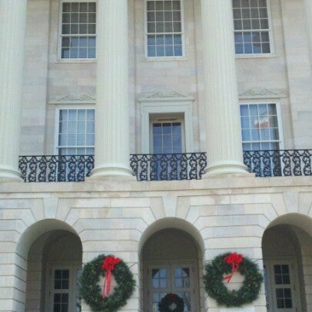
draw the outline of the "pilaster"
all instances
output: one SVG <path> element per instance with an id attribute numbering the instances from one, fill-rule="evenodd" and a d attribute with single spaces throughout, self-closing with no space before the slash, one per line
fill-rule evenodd
<path id="1" fill-rule="evenodd" d="M 206 99 L 206 146 L 208 162 L 208 166 L 206 170 L 206 175 L 247 173 L 246 168 L 243 163 L 241 133 L 239 109 L 236 72 L 235 63 L 234 38 L 232 4 L 232 0 L 201 0 L 203 42 L 204 48 L 205 85 Z"/>
<path id="2" fill-rule="evenodd" d="M 0 60 L 0 136 L 1 140 L 0 153 L 0 181 L 20 180 L 20 176 L 18 166 L 18 162 L 20 142 L 20 128 L 22 93 L 24 54 L 24 45 L 26 24 L 27 6 L 27 0 L 6 0 L 0 2 Z"/>
<path id="3" fill-rule="evenodd" d="M 311 67 L 312 65 L 312 1 L 310 0 L 304 0 L 305 8 L 306 20 L 307 34 L 309 38 L 310 55 Z"/>
<path id="4" fill-rule="evenodd" d="M 132 176 L 132 172 L 129 166 L 129 128 L 128 89 L 128 0 L 106 0 L 97 2 L 97 93 L 96 116 L 95 160 L 95 168 L 92 172 L 92 177 L 117 176 Z"/>

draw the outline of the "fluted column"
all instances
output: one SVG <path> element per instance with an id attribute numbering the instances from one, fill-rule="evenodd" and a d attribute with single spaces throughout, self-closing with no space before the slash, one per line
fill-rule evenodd
<path id="1" fill-rule="evenodd" d="M 97 2 L 97 89 L 96 122 L 95 157 L 95 167 L 92 173 L 92 177 L 119 176 L 132 176 L 132 172 L 129 166 L 129 120 L 128 97 L 128 0 L 102 0 Z"/>
<path id="2" fill-rule="evenodd" d="M 307 31 L 309 39 L 310 55 L 311 65 L 312 67 L 312 0 L 304 0 L 305 6 L 306 19 Z"/>
<path id="3" fill-rule="evenodd" d="M 0 143 L 0 181 L 20 180 L 20 176 L 18 166 L 18 162 L 20 142 L 21 119 L 20 121 L 21 111 L 23 79 L 24 49 L 27 9 L 27 0 L 2 0 L 0 3 Z"/>
<path id="4" fill-rule="evenodd" d="M 232 0 L 201 0 L 204 66 L 205 72 L 206 114 L 206 144 L 208 163 L 205 176 L 210 175 L 241 173 L 246 173 L 247 168 L 243 165 L 242 150 L 242 145 L 238 98 L 234 46 Z"/>

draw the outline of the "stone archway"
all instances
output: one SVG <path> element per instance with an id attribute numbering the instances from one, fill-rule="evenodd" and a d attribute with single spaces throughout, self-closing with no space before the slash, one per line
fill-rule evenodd
<path id="1" fill-rule="evenodd" d="M 144 244 L 141 254 L 141 258 L 143 277 L 143 300 L 142 305 L 144 311 L 158 311 L 157 306 L 159 301 L 168 293 L 175 293 L 182 297 L 186 306 L 185 311 L 194 312 L 200 309 L 199 291 L 200 285 L 199 268 L 201 264 L 202 255 L 198 244 L 190 234 L 183 230 L 169 227 L 158 230 L 149 237 Z"/>
<path id="2" fill-rule="evenodd" d="M 312 235 L 305 230 L 311 227 L 311 219 L 297 214 L 292 214 L 276 219 L 265 232 L 262 240 L 263 258 L 264 265 L 267 308 L 269 312 L 285 312 L 300 311 L 305 312 L 310 310 L 306 298 L 306 288 L 312 281 L 309 271 L 312 267 L 309 263 L 312 263 Z"/>
<path id="3" fill-rule="evenodd" d="M 58 311 L 73 312 L 80 311 L 80 302 L 77 293 L 77 275 L 80 272 L 82 264 L 82 245 L 78 235 L 74 232 L 72 228 L 63 222 L 52 219 L 42 221 L 38 222 L 28 228 L 21 238 L 18 247 L 19 254 L 27 261 L 26 286 L 25 311 L 39 312 L 43 311 L 47 312 Z"/>

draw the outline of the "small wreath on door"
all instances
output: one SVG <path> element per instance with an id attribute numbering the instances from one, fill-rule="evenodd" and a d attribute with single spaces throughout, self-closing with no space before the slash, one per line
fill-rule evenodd
<path id="1" fill-rule="evenodd" d="M 167 293 L 158 304 L 159 312 L 183 312 L 184 310 L 184 302 L 182 298 L 177 295 L 172 293 Z"/>

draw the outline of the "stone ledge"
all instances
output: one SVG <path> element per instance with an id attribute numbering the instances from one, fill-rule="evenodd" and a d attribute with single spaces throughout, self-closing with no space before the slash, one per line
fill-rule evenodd
<path id="1" fill-rule="evenodd" d="M 13 194 L 18 193 L 79 193 L 83 192 L 87 193 L 94 192 L 117 192 L 125 194 L 131 192 L 178 192 L 182 191 L 187 192 L 193 192 L 210 191 L 214 193 L 228 194 L 235 190 L 245 190 L 242 192 L 272 192 L 272 189 L 304 187 L 312 191 L 312 178 L 308 176 L 300 177 L 291 177 L 257 178 L 253 176 L 243 175 L 244 176 L 227 175 L 225 176 L 216 176 L 200 180 L 164 181 L 140 182 L 125 178 L 125 179 L 110 177 L 104 180 L 96 181 L 89 179 L 84 182 L 63 182 L 37 183 L 11 182 L 0 182 L 0 194 L 9 193 Z"/>

